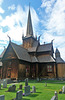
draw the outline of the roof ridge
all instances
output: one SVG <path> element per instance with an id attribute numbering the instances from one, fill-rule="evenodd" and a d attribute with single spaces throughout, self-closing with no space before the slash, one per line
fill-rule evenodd
<path id="1" fill-rule="evenodd" d="M 52 44 L 53 43 L 49 43 L 45 44 L 39 45 L 40 46 Z"/>
<path id="2" fill-rule="evenodd" d="M 6 51 L 6 47 L 0 55 L 0 57 L 1 59 Z"/>

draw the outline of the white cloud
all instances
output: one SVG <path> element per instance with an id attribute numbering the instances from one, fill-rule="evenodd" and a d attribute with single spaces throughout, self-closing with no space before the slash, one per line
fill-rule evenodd
<path id="1" fill-rule="evenodd" d="M 1 45 L 0 50 L 3 50 L 5 48 L 2 46 Z"/>
<path id="2" fill-rule="evenodd" d="M 55 40 L 53 41 L 54 43 L 54 47 L 60 47 L 62 44 L 63 46 L 63 44 L 65 41 L 65 37 L 63 36 L 61 36 L 53 35 L 47 32 L 48 33 L 45 32 L 42 37 L 45 39 L 43 39 L 44 41 L 42 42 L 52 42 L 50 41 Z"/>
<path id="3" fill-rule="evenodd" d="M 13 14 L 9 15 L 11 16 L 6 16 L 5 19 L 4 18 L 0 24 L 1 27 L 9 26 L 7 27 L 9 28 L 7 32 L 6 31 L 4 35 L 3 30 L 4 29 L 1 29 L 1 33 L 2 37 L 1 35 L 2 39 L 0 40 L 3 40 L 3 34 L 6 41 L 6 39 L 7 33 L 11 38 L 12 40 L 16 41 L 20 41 L 21 43 L 22 39 L 22 36 L 23 32 L 25 36 L 26 32 L 27 24 L 28 12 L 29 8 L 27 7 L 25 7 L 24 11 L 23 8 L 19 5 L 17 7 L 17 11 L 13 13 L 15 14 Z M 32 17 L 32 20 L 36 22 L 32 22 L 34 23 L 34 27 L 36 27 L 39 21 L 38 17 L 34 9 L 32 7 L 31 10 L 31 15 L 33 16 L 34 13 L 34 17 Z M 33 14 L 32 15 L 32 13 L 33 13 Z M 34 31 L 35 31 L 35 30 L 34 29 Z M 5 34 L 6 34 L 6 35 L 5 36 Z M 8 40 L 8 39 L 7 38 L 7 40 Z"/>
<path id="4" fill-rule="evenodd" d="M 50 12 L 50 13 L 47 14 L 47 17 L 48 19 L 46 19 L 46 28 L 47 28 L 47 30 L 49 30 L 51 33 L 55 33 L 59 35 L 65 34 L 65 27 L 64 26 L 65 26 L 65 0 L 57 0 L 56 2 L 54 2 L 55 0 L 49 0 L 47 1 L 47 0 L 42 0 L 43 1 L 41 7 L 44 7 L 46 11 L 47 8 L 49 13 Z M 50 4 L 50 9 L 48 8 L 48 6 Z M 51 12 L 50 12 L 51 9 Z M 53 5 L 53 6 L 52 5 Z M 46 7 L 46 8 L 45 8 Z"/>
<path id="5" fill-rule="evenodd" d="M 3 33 L 3 31 L 1 27 L 0 30 L 0 42 L 2 40 L 6 41 L 4 40 L 9 40 L 7 38 L 7 34 Z"/>
<path id="6" fill-rule="evenodd" d="M 41 8 L 47 8 L 45 9 L 46 13 L 50 12 L 52 9 L 53 3 L 54 5 L 55 0 L 42 0 L 42 3 Z"/>
<path id="7" fill-rule="evenodd" d="M 0 45 L 0 49 L 1 47 L 0 52 L 3 52 L 1 50 L 5 49 L 4 48 L 3 46 L 7 46 L 9 40 L 7 36 L 8 34 L 10 36 L 12 41 L 16 41 L 17 42 L 22 43 L 22 35 L 23 33 L 25 37 L 26 34 L 27 22 L 28 15 L 29 7 L 25 7 L 25 9 L 23 9 L 19 4 L 16 9 L 16 12 L 12 13 L 9 15 L 8 15 L 3 19 L 1 15 L 0 18 L 0 22 L 1 20 L 0 25 L 0 44 L 3 44 L 1 45 Z M 39 20 L 38 16 L 33 8 L 31 8 L 31 14 L 33 26 L 34 28 L 34 33 L 36 31 L 35 28 L 36 27 L 38 26 Z M 3 28 L 6 30 L 4 34 Z M 34 13 L 34 18 L 33 16 Z M 8 27 L 8 31 L 7 29 Z"/>
<path id="8" fill-rule="evenodd" d="M 48 33 L 45 32 L 42 37 L 41 39 L 42 43 L 41 41 L 42 45 L 44 42 L 47 43 L 52 42 L 50 41 L 54 40 L 53 43 L 54 50 L 55 52 L 56 48 L 58 48 L 60 52 L 62 58 L 65 60 L 65 37 L 63 36 L 59 36 L 55 35 L 57 36 L 51 34 L 47 32 Z"/>
<path id="9" fill-rule="evenodd" d="M 4 9 L 3 10 L 1 6 L 3 2 L 3 0 L 0 0 L 0 13 L 4 14 L 3 13 L 5 12 Z M 0 16 L 0 18 L 1 18 L 1 17 Z"/>
<path id="10" fill-rule="evenodd" d="M 63 0 L 62 1 L 58 0 L 57 1 L 55 4 L 53 10 L 52 8 L 52 12 L 47 24 L 47 29 L 51 30 L 51 32 L 56 32 L 56 34 L 60 35 L 65 34 L 65 26 L 64 28 L 65 24 L 65 1 Z"/>
<path id="11" fill-rule="evenodd" d="M 1 15 L 0 16 L 0 21 L 4 20 L 3 19 Z"/>
<path id="12" fill-rule="evenodd" d="M 43 43 L 45 40 L 47 42 L 51 42 L 52 39 L 54 39 L 54 50 L 57 46 L 58 47 L 62 57 L 63 58 L 65 59 L 65 54 L 64 56 L 65 52 L 65 44 L 64 46 L 65 42 L 65 0 L 42 0 L 42 3 L 41 8 L 46 10 L 45 11 L 46 16 L 45 21 L 47 22 L 43 23 L 43 21 L 42 22 L 44 25 L 46 30 L 44 32 L 43 36 L 41 40 L 44 39 Z M 43 18 L 42 21 L 43 20 L 44 20 Z"/>
<path id="13" fill-rule="evenodd" d="M 65 48 L 65 44 L 64 46 L 59 48 L 59 51 L 62 53 L 60 54 L 61 56 L 64 60 L 65 62 L 65 50 L 64 52 Z"/>
<path id="14" fill-rule="evenodd" d="M 4 13 L 4 11 L 0 6 L 0 13 Z"/>
<path id="15" fill-rule="evenodd" d="M 7 41 L 2 41 L 0 40 L 0 45 L 3 46 L 1 44 L 7 44 Z"/>
<path id="16" fill-rule="evenodd" d="M 38 16 L 36 12 L 32 7 L 31 9 L 31 13 L 32 23 L 33 27 L 34 35 L 37 34 L 39 27 L 40 26 L 38 26 L 40 21 Z"/>
<path id="17" fill-rule="evenodd" d="M 11 10 L 15 10 L 16 8 L 14 4 L 8 7 L 9 11 L 11 8 Z"/>
<path id="18" fill-rule="evenodd" d="M 3 0 L 0 0 L 0 6 L 3 2 Z"/>

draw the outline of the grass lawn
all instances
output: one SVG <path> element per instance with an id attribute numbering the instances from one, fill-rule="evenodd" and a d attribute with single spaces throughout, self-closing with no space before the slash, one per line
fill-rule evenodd
<path id="1" fill-rule="evenodd" d="M 59 93 L 59 90 L 63 88 L 61 87 L 65 85 L 65 83 L 60 83 L 60 81 L 54 81 L 48 80 L 44 80 L 40 82 L 38 82 L 35 80 L 30 80 L 29 82 L 30 88 L 32 91 L 32 86 L 35 86 L 36 88 L 36 93 L 32 93 L 28 96 L 23 96 L 23 99 L 21 100 L 51 100 L 52 96 L 54 96 L 54 92 L 57 91 L 57 93 Z M 19 85 L 20 84 L 24 85 L 23 86 L 23 89 L 22 90 L 24 94 L 24 90 L 25 82 L 19 82 L 21 83 L 16 83 L 16 91 L 14 92 L 5 92 L 7 91 L 9 86 L 13 84 L 9 84 L 8 83 L 7 88 L 2 88 L 1 86 L 0 95 L 3 95 L 4 93 L 5 97 L 5 100 L 11 100 L 16 97 L 16 92 L 18 91 Z M 65 100 L 65 94 L 58 94 L 58 99 L 59 100 Z M 47 87 L 45 87 L 45 82 L 47 82 Z M 57 82 L 58 82 L 58 83 L 57 84 Z"/>

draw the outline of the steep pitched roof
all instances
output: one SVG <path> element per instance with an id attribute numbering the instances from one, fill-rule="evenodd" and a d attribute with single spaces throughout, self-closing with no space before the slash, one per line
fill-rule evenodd
<path id="1" fill-rule="evenodd" d="M 2 58 L 6 50 L 7 49 L 4 49 L 0 56 L 0 58 Z"/>
<path id="2" fill-rule="evenodd" d="M 34 62 L 39 62 L 36 56 L 32 56 L 31 58 L 31 62 L 36 63 Z"/>
<path id="3" fill-rule="evenodd" d="M 56 63 L 65 63 L 65 62 L 61 57 L 57 57 L 56 59 Z"/>
<path id="4" fill-rule="evenodd" d="M 57 47 L 55 53 L 60 53 Z"/>
<path id="5" fill-rule="evenodd" d="M 37 52 L 40 52 L 51 51 L 52 47 L 52 43 L 48 43 L 48 44 L 39 45 L 38 50 L 37 48 Z"/>
<path id="6" fill-rule="evenodd" d="M 0 68 L 2 66 L 2 62 L 0 57 Z"/>
<path id="7" fill-rule="evenodd" d="M 36 52 L 38 45 L 38 41 L 36 41 L 32 44 L 34 45 L 30 48 L 28 48 L 28 52 Z"/>
<path id="8" fill-rule="evenodd" d="M 31 56 L 31 62 L 36 63 L 34 62 L 38 63 L 36 62 L 41 63 L 46 63 L 53 62 L 54 64 L 55 60 L 51 55 L 44 55 L 42 56 L 37 56 L 37 57 L 35 56 Z"/>
<path id="9" fill-rule="evenodd" d="M 0 56 L 0 66 L 2 66 L 3 65 L 1 60 L 6 50 L 7 49 L 4 49 Z"/>
<path id="10" fill-rule="evenodd" d="M 1 61 L 0 63 L 0 67 L 3 65 Z"/>
<path id="11" fill-rule="evenodd" d="M 39 62 L 42 63 L 44 63 L 47 62 L 45 63 L 50 62 L 55 62 L 54 58 L 53 57 L 49 55 L 44 55 L 46 56 L 41 56 L 37 57 Z"/>
<path id="12" fill-rule="evenodd" d="M 55 53 L 56 59 L 56 63 L 65 63 L 65 62 L 61 57 L 60 52 L 57 47 Z"/>
<path id="13" fill-rule="evenodd" d="M 55 62 L 54 58 L 51 56 L 50 55 L 46 55 L 46 56 L 38 56 L 37 58 L 36 56 L 32 56 L 32 57 L 29 54 L 28 52 L 29 52 L 28 50 L 20 46 L 20 45 L 17 45 L 18 44 L 12 43 L 11 41 L 10 44 L 12 47 L 16 55 L 17 55 L 18 59 L 23 60 L 23 61 L 28 61 L 28 62 L 39 62 L 39 63 L 44 63 L 44 62 Z M 47 50 L 51 50 L 51 47 L 50 48 L 48 48 L 49 46 L 51 46 L 51 44 L 43 45 L 43 47 L 42 47 L 42 51 L 47 51 Z M 43 47 L 48 46 L 48 47 L 44 48 Z M 38 50 L 40 51 L 38 47 Z M 36 51 L 36 49 L 33 50 Z M 47 48 L 48 48 L 48 49 Z M 47 50 L 46 49 L 47 49 Z M 4 53 L 5 53 L 5 52 Z"/>
<path id="14" fill-rule="evenodd" d="M 33 36 L 33 31 L 31 18 L 30 7 L 29 7 L 28 20 L 27 24 L 27 28 L 26 37 Z"/>
<path id="15" fill-rule="evenodd" d="M 27 50 L 22 47 L 11 42 L 11 45 L 16 54 L 18 58 L 18 59 L 30 62 L 31 61 L 30 56 L 27 51 Z"/>
<path id="16" fill-rule="evenodd" d="M 52 43 L 45 44 L 41 45 L 37 45 L 39 44 L 38 41 L 36 41 L 32 44 L 34 45 L 30 48 L 28 48 L 28 51 L 31 52 L 42 52 L 51 51 L 52 49 Z"/>

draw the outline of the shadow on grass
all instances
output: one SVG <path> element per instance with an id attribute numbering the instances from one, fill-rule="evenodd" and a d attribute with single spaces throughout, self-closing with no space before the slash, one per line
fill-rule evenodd
<path id="1" fill-rule="evenodd" d="M 43 93 L 41 92 L 35 92 L 38 93 Z"/>
<path id="2" fill-rule="evenodd" d="M 38 89 L 36 86 L 36 91 Z M 29 88 L 32 89 L 32 87 Z"/>
<path id="3" fill-rule="evenodd" d="M 23 98 L 21 99 L 19 100 L 29 100 L 31 99 Z M 16 100 L 16 98 L 12 99 L 10 100 Z"/>
<path id="4" fill-rule="evenodd" d="M 52 87 L 48 85 L 43 87 L 47 88 Z"/>
<path id="5" fill-rule="evenodd" d="M 4 90 L 4 88 L 1 88 L 0 90 Z"/>
<path id="6" fill-rule="evenodd" d="M 34 81 L 30 80 L 29 83 L 43 83 L 43 81 L 39 81 L 35 80 Z"/>
<path id="7" fill-rule="evenodd" d="M 33 94 L 29 95 L 29 97 L 35 97 L 39 95 L 37 94 Z"/>
<path id="8" fill-rule="evenodd" d="M 20 100 L 31 100 L 29 99 L 23 98 Z"/>
<path id="9" fill-rule="evenodd" d="M 17 90 L 13 91 L 4 91 L 6 92 L 13 93 L 17 93 Z"/>

